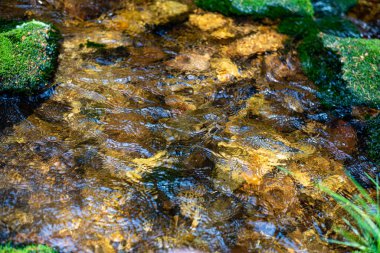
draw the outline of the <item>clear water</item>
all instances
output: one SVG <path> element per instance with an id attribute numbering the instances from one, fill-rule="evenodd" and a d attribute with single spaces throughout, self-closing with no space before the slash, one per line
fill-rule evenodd
<path id="1" fill-rule="evenodd" d="M 229 44 L 232 40 L 214 40 L 187 23 L 180 23 L 135 35 L 129 35 L 117 29 L 110 29 L 98 22 L 72 22 L 53 11 L 42 7 L 34 10 L 34 14 L 52 21 L 60 28 L 64 38 L 54 88 L 37 97 L 28 99 L 2 97 L 0 101 L 0 242 L 39 243 L 50 245 L 63 252 L 164 252 L 169 250 L 191 248 L 207 252 L 343 252 L 344 250 L 326 244 L 320 237 L 333 235 L 332 226 L 339 224 L 342 211 L 332 202 L 315 189 L 314 182 L 321 180 L 333 189 L 350 194 L 352 189 L 345 174 L 345 165 L 355 171 L 372 168 L 370 164 L 358 154 L 358 141 L 351 121 L 342 118 L 339 111 L 325 111 L 316 96 L 316 88 L 302 73 L 294 52 L 267 53 L 253 57 L 233 59 L 245 76 L 225 82 L 219 81 L 213 68 L 202 71 L 180 71 L 171 69 L 165 62 L 184 51 L 208 54 L 215 58 L 222 47 Z M 1 1 L 2 15 L 7 18 L 19 17 L 32 6 L 11 1 Z M 107 49 L 100 50 L 81 47 L 87 40 L 107 43 Z M 261 25 L 245 19 L 239 21 L 238 27 L 253 27 Z M 277 167 L 285 167 L 292 172 L 291 177 Z"/>

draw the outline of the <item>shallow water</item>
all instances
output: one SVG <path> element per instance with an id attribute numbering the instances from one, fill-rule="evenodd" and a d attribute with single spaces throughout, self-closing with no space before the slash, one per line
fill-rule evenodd
<path id="1" fill-rule="evenodd" d="M 32 14 L 52 21 L 60 28 L 64 38 L 59 65 L 55 80 L 56 86 L 39 97 L 23 103 L 17 98 L 1 98 L 0 189 L 0 242 L 41 243 L 52 246 L 63 252 L 164 252 L 170 249 L 191 248 L 207 252 L 341 252 L 345 250 L 326 244 L 322 236 L 333 236 L 332 226 L 338 224 L 342 211 L 314 188 L 314 182 L 320 181 L 336 190 L 350 194 L 352 189 L 345 174 L 345 166 L 354 172 L 376 170 L 361 153 L 356 128 L 361 123 L 339 110 L 329 111 L 323 108 L 317 98 L 316 88 L 301 72 L 297 58 L 292 49 L 260 54 L 253 57 L 234 57 L 233 61 L 241 73 L 233 78 L 228 75 L 217 78 L 219 62 L 204 69 L 177 70 L 190 61 L 170 62 L 176 55 L 188 52 L 208 55 L 217 62 L 222 58 L 221 49 L 236 39 L 217 40 L 187 22 L 150 29 L 140 34 L 128 34 L 103 22 L 86 22 L 68 21 L 56 12 L 42 7 L 35 9 L 26 4 L 18 5 L 11 1 L 4 1 L 7 18 L 18 16 L 26 10 L 33 10 Z M 263 26 L 243 18 L 236 25 L 242 36 Z M 88 40 L 107 44 L 106 49 L 94 49 L 83 46 Z M 292 171 L 292 177 L 280 170 L 279 166 Z"/>

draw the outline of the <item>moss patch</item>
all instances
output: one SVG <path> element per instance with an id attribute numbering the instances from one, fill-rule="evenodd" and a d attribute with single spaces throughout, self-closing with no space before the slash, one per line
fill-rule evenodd
<path id="1" fill-rule="evenodd" d="M 354 103 L 359 104 L 363 104 L 376 107 L 380 106 L 380 40 L 374 39 L 369 40 L 365 39 L 351 38 L 341 38 L 329 35 L 323 35 L 322 38 L 324 46 L 337 54 L 342 65 L 342 78 L 346 83 L 348 88 L 355 97 Z"/>
<path id="2" fill-rule="evenodd" d="M 278 29 L 281 33 L 284 33 L 293 37 L 300 39 L 304 38 L 308 36 L 317 36 L 321 32 L 326 34 L 333 35 L 340 37 L 353 37 L 360 38 L 360 33 L 354 24 L 349 20 L 338 17 L 326 17 L 318 19 L 315 19 L 311 17 L 291 17 L 286 19 L 285 19 L 279 24 Z"/>
<path id="3" fill-rule="evenodd" d="M 10 245 L 6 245 L 4 246 L 0 246 L 0 253 L 55 253 L 58 252 L 48 246 L 40 245 L 33 245 L 22 247 L 14 247 Z"/>
<path id="4" fill-rule="evenodd" d="M 57 65 L 58 47 L 59 36 L 57 31 L 50 25 L 37 21 L 32 21 L 20 24 L 1 21 L 0 24 L 0 92 L 23 93 L 32 93 L 36 91 L 41 90 L 49 86 L 49 81 L 53 76 L 55 69 Z"/>
<path id="5" fill-rule="evenodd" d="M 326 17 L 318 19 L 314 19 L 309 17 L 302 18 L 293 17 L 284 20 L 279 26 L 279 31 L 283 33 L 287 34 L 300 41 L 297 47 L 303 70 L 307 76 L 317 84 L 320 88 L 319 96 L 324 104 L 329 107 L 338 106 L 349 106 L 354 100 L 356 104 L 361 104 L 356 99 L 355 94 L 350 90 L 342 76 L 342 64 L 339 56 L 332 49 L 325 47 L 321 37 L 318 35 L 321 33 L 336 37 L 359 37 L 360 35 L 355 26 L 348 20 L 337 17 Z"/>
<path id="6" fill-rule="evenodd" d="M 290 15 L 301 16 L 313 16 L 313 8 L 310 0 L 284 0 L 280 1 L 276 0 L 197 0 L 196 4 L 200 7 L 210 11 L 215 11 L 220 12 L 227 15 L 250 15 L 261 18 L 265 17 L 276 18 L 281 17 L 285 17 Z"/>
<path id="7" fill-rule="evenodd" d="M 380 40 L 368 40 L 356 38 L 342 38 L 335 36 L 321 33 L 319 36 L 308 35 L 298 46 L 298 50 L 304 72 L 320 87 L 321 97 L 326 105 L 331 106 L 342 106 L 363 105 L 380 108 Z"/>

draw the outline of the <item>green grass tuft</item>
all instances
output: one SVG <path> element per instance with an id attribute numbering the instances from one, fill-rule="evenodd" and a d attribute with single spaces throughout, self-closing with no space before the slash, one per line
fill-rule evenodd
<path id="1" fill-rule="evenodd" d="M 337 244 L 349 247 L 354 249 L 358 252 L 369 253 L 376 253 L 380 252 L 380 186 L 377 178 L 376 180 L 367 175 L 368 177 L 376 187 L 376 198 L 371 197 L 370 193 L 354 180 L 352 180 L 358 192 L 358 193 L 351 198 L 347 198 L 337 193 L 322 185 L 319 185 L 319 188 L 333 198 L 347 213 L 348 217 L 343 219 L 347 227 L 345 228 L 340 227 L 335 230 L 344 240 L 327 240 L 331 243 Z"/>

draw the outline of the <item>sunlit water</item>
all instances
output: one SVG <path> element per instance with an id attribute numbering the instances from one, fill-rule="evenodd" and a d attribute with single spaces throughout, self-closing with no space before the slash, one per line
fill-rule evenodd
<path id="1" fill-rule="evenodd" d="M 79 23 L 74 26 L 63 22 L 58 14 L 48 14 L 59 27 L 64 36 L 55 88 L 28 102 L 22 102 L 16 98 L 1 98 L 0 189 L 0 242 L 41 243 L 52 246 L 63 252 L 159 252 L 171 249 L 191 248 L 210 252 L 339 252 L 343 250 L 326 244 L 321 237 L 333 236 L 331 227 L 340 222 L 341 210 L 315 189 L 314 182 L 322 181 L 331 188 L 350 194 L 351 188 L 345 175 L 344 165 L 354 171 L 376 169 L 358 153 L 356 133 L 350 121 L 343 117 L 345 112 L 323 110 L 316 96 L 316 87 L 302 75 L 294 51 L 268 53 L 245 59 L 234 59 L 245 77 L 227 82 L 218 81 L 214 70 L 210 69 L 202 72 L 172 70 L 165 62 L 183 51 L 207 53 L 216 58 L 221 47 L 232 41 L 211 39 L 186 23 L 161 28 L 133 36 L 117 30 L 107 30 L 97 22 Z M 80 46 L 88 40 L 106 43 L 109 48 L 99 51 Z M 7 3 L 8 12 L 23 13 L 27 7 Z M 292 171 L 292 177 L 280 170 L 279 166 Z M 243 19 L 241 24 L 258 25 Z"/>

